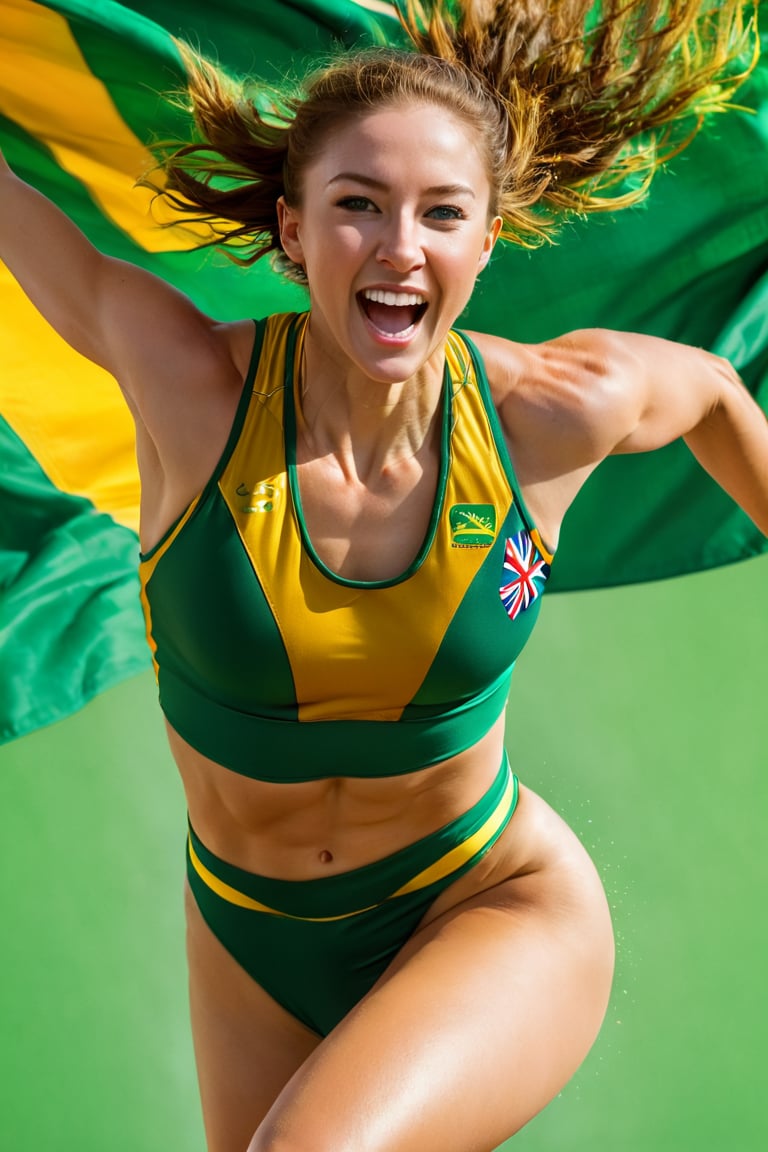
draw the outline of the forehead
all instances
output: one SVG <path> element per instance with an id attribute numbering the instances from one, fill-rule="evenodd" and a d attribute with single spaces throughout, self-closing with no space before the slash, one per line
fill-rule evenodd
<path id="1" fill-rule="evenodd" d="M 385 107 L 340 123 L 329 132 L 318 155 L 311 165 L 321 182 L 335 180 L 339 173 L 348 172 L 366 176 L 384 183 L 399 183 L 405 180 L 413 184 L 425 182 L 425 186 L 461 181 L 484 193 L 488 187 L 486 167 L 471 127 L 451 111 L 428 104 L 408 104 Z"/>

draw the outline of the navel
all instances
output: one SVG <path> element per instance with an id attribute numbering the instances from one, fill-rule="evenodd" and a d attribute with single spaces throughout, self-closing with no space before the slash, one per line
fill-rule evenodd
<path id="1" fill-rule="evenodd" d="M 332 863 L 334 858 L 332 852 L 326 849 L 319 851 L 319 858 L 320 862 L 324 864 L 328 864 Z"/>

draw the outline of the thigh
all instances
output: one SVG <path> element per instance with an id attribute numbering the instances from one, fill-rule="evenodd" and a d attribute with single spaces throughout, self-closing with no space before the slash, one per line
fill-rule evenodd
<path id="1" fill-rule="evenodd" d="M 255 983 L 210 932 L 187 886 L 186 894 L 187 934 L 191 1020 L 204 1123 L 209 1152 L 243 1152 L 259 1123 L 294 1072 L 317 1046 L 320 1038 L 289 1014 Z"/>
<path id="2" fill-rule="evenodd" d="M 448 892 L 366 997 L 311 1054 L 284 1089 L 251 1141 L 250 1152 L 489 1152 L 518 1130 L 556 1095 L 581 1063 L 599 1030 L 608 1001 L 613 964 L 613 941 L 606 901 L 594 868 L 575 837 L 541 801 L 526 792 L 507 832 L 511 838 L 519 815 L 524 829 L 534 823 L 546 828 L 544 852 L 525 869 L 451 903 Z M 463 894 L 467 876 L 456 887 Z"/>

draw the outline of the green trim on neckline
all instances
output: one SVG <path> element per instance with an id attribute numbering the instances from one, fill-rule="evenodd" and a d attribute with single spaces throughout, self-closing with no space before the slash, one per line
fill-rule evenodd
<path id="1" fill-rule="evenodd" d="M 478 388 L 491 428 L 496 449 L 501 463 L 528 532 L 536 530 L 536 524 L 524 501 L 500 418 L 492 397 L 489 384 L 482 357 L 474 342 L 463 330 L 458 332 L 470 355 L 473 365 Z"/>
<path id="2" fill-rule="evenodd" d="M 402 573 L 395 577 L 383 580 L 357 580 L 343 577 L 326 565 L 318 555 L 312 543 L 304 517 L 297 472 L 296 455 L 297 426 L 296 419 L 296 382 L 294 368 L 300 324 L 307 324 L 309 313 L 299 314 L 290 329 L 286 340 L 285 363 L 284 425 L 284 446 L 289 488 L 305 553 L 315 566 L 327 579 L 341 586 L 362 589 L 383 589 L 405 582 L 417 572 L 427 558 L 433 544 L 444 506 L 450 462 L 450 438 L 452 419 L 452 384 L 447 359 L 444 368 L 442 399 L 441 454 L 437 488 L 430 519 L 424 539 L 414 559 Z"/>

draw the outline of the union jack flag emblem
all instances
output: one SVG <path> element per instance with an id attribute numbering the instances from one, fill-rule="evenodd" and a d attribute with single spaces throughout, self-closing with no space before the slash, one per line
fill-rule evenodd
<path id="1" fill-rule="evenodd" d="M 527 531 L 520 531 L 513 537 L 506 540 L 505 549 L 503 581 L 499 589 L 501 600 L 510 619 L 514 620 L 538 598 L 542 591 L 550 572 L 550 566 L 540 555 Z"/>

